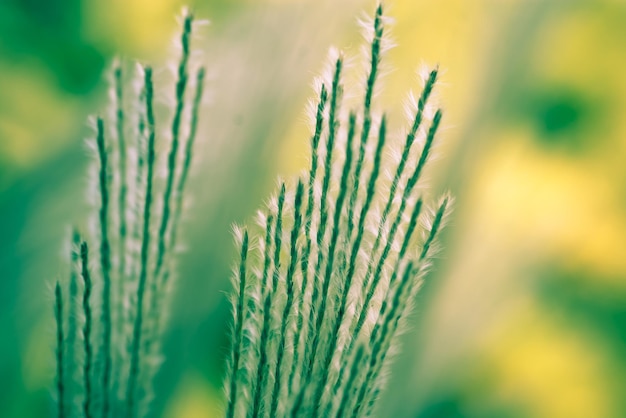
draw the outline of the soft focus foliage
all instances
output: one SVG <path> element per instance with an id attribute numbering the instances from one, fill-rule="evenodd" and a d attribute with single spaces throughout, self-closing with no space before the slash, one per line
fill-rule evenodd
<path id="1" fill-rule="evenodd" d="M 401 126 L 403 96 L 422 60 L 442 68 L 440 93 L 446 104 L 443 142 L 429 182 L 436 192 L 445 184 L 456 197 L 454 221 L 444 234 L 446 250 L 418 298 L 419 306 L 395 364 L 389 390 L 379 406 L 394 417 L 619 418 L 626 414 L 626 199 L 626 120 L 626 82 L 621 72 L 626 66 L 626 5 L 616 0 L 475 0 L 389 0 L 389 14 L 397 20 L 390 31 L 398 46 L 389 52 L 388 61 L 395 71 L 383 77 L 378 104 L 388 111 L 390 126 Z M 176 25 L 179 1 L 8 1 L 0 3 L 0 296 L 0 323 L 4 330 L 0 347 L 0 416 L 37 418 L 52 413 L 53 351 L 52 291 L 42 292 L 55 277 L 64 277 L 61 245 L 68 240 L 67 224 L 89 212 L 83 199 L 86 156 L 80 144 L 85 134 L 84 119 L 107 100 L 102 74 L 114 52 L 151 61 L 164 59 Z M 307 149 L 302 140 L 308 129 L 301 112 L 309 93 L 307 86 L 332 41 L 349 50 L 359 44 L 354 15 L 374 7 L 369 1 L 239 0 L 196 2 L 196 14 L 211 19 L 203 44 L 211 61 L 207 86 L 211 104 L 203 114 L 205 124 L 198 138 L 210 138 L 211 149 L 199 142 L 199 164 L 188 188 L 195 199 L 182 234 L 188 252 L 179 260 L 181 279 L 175 292 L 175 307 L 163 349 L 167 359 L 156 378 L 155 416 L 173 417 L 218 416 L 222 403 L 221 382 L 227 345 L 229 270 L 236 253 L 230 244 L 230 224 L 249 219 L 272 189 L 275 175 L 299 172 L 306 164 Z"/>
<path id="2" fill-rule="evenodd" d="M 153 395 L 153 380 L 161 361 L 161 341 L 169 305 L 169 290 L 176 276 L 173 254 L 177 248 L 178 229 L 183 210 L 184 192 L 193 157 L 206 69 L 192 59 L 191 37 L 198 24 L 186 10 L 181 19 L 181 35 L 178 47 L 180 57 L 175 63 L 173 93 L 167 110 L 156 116 L 155 95 L 162 89 L 154 82 L 152 66 L 137 66 L 137 74 L 127 75 L 124 64 L 116 62 L 111 72 L 110 113 L 106 118 L 99 116 L 94 120 L 94 137 L 87 144 L 94 149 L 95 158 L 91 167 L 92 183 L 86 192 L 94 207 L 89 233 L 83 239 L 77 231 L 73 232 L 68 279 L 58 279 L 55 286 L 56 365 L 55 390 L 58 417 L 83 416 L 123 416 L 129 418 L 147 416 Z M 168 147 L 167 160 L 158 157 L 157 148 Z M 154 174 L 162 167 L 166 174 L 162 182 Z M 157 129 L 169 123 L 168 129 L 159 131 L 157 143 Z M 89 242 L 93 258 L 89 259 Z"/>

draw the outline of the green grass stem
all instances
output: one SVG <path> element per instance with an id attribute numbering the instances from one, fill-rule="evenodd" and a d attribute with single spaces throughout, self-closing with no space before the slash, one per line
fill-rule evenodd
<path id="1" fill-rule="evenodd" d="M 297 239 L 300 233 L 300 229 L 302 217 L 301 208 L 303 197 L 304 186 L 301 180 L 299 180 L 296 191 L 294 206 L 294 223 L 291 231 L 289 264 L 285 281 L 287 288 L 287 299 L 283 310 L 280 333 L 280 341 L 278 345 L 277 357 L 274 376 L 274 386 L 271 399 L 269 415 L 271 418 L 275 418 L 278 405 L 279 396 L 281 391 L 282 375 L 282 362 L 286 349 L 286 340 L 287 326 L 294 299 L 295 291 L 294 275 L 297 267 L 298 255 Z"/>
<path id="2" fill-rule="evenodd" d="M 57 409 L 59 418 L 66 418 L 66 391 L 65 360 L 64 356 L 66 351 L 65 342 L 63 322 L 64 322 L 63 313 L 63 298 L 60 284 L 57 280 L 55 287 L 55 308 L 54 310 L 56 326 L 56 375 L 57 397 Z"/>
<path id="3" fill-rule="evenodd" d="M 171 127 L 171 145 L 168 157 L 168 172 L 164 194 L 163 193 L 162 214 L 158 235 L 158 250 L 156 258 L 155 278 L 159 277 L 164 260 L 166 249 L 166 242 L 170 216 L 171 197 L 174 185 L 178 155 L 180 126 L 185 100 L 185 94 L 188 76 L 187 71 L 188 62 L 190 51 L 190 37 L 192 29 L 193 16 L 189 14 L 184 18 L 182 38 L 181 36 L 182 55 L 178 67 L 177 75 L 178 77 L 175 89 L 176 101 L 175 109 Z"/>
<path id="4" fill-rule="evenodd" d="M 237 376 L 239 368 L 239 362 L 242 349 L 244 313 L 246 286 L 246 263 L 248 252 L 248 232 L 244 230 L 242 240 L 239 273 L 239 287 L 237 299 L 236 312 L 235 329 L 234 334 L 235 338 L 234 347 L 232 351 L 231 365 L 229 370 L 230 390 L 230 394 L 226 414 L 226 418 L 234 418 L 235 410 L 237 399 Z"/>
<path id="5" fill-rule="evenodd" d="M 100 249 L 100 259 L 103 283 L 102 304 L 102 327 L 103 337 L 102 350 L 104 358 L 103 365 L 101 386 L 102 392 L 102 417 L 107 418 L 110 407 L 110 387 L 112 364 L 111 342 L 112 336 L 111 295 L 111 255 L 109 235 L 109 218 L 110 220 L 108 173 L 108 151 L 106 145 L 104 126 L 104 122 L 102 118 L 97 118 L 97 135 L 96 139 L 100 166 L 99 171 L 99 192 L 101 199 L 101 204 L 99 212 L 100 238 L 101 242 Z"/>
<path id="6" fill-rule="evenodd" d="M 144 297 L 149 265 L 148 264 L 150 248 L 150 222 L 152 201 L 155 154 L 155 118 L 154 120 L 152 69 L 147 66 L 144 78 L 146 93 L 145 99 L 146 109 L 146 118 L 148 133 L 147 174 L 143 219 L 143 228 L 140 263 L 140 273 L 137 290 L 137 309 L 134 321 L 130 355 L 130 367 L 126 398 L 126 418 L 134 418 L 135 406 L 136 386 L 140 371 L 140 350 L 142 341 Z"/>
<path id="7" fill-rule="evenodd" d="M 89 253 L 88 244 L 83 240 L 80 247 L 81 269 L 81 274 L 84 286 L 82 304 L 83 312 L 85 319 L 83 329 L 84 355 L 83 370 L 83 386 L 84 390 L 83 411 L 85 418 L 92 418 L 92 405 L 93 401 L 92 384 L 93 350 L 91 341 L 92 321 L 91 301 L 92 285 L 91 275 L 89 269 Z"/>

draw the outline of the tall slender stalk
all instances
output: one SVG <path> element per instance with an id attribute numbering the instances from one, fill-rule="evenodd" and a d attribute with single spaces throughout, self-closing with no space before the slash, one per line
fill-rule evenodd
<path id="1" fill-rule="evenodd" d="M 125 118 L 123 102 L 123 74 L 121 66 L 117 66 L 114 71 L 115 86 L 116 108 L 115 116 L 116 120 L 117 146 L 118 150 L 119 186 L 118 202 L 119 222 L 118 252 L 119 260 L 118 276 L 121 282 L 125 275 L 127 219 L 126 208 L 127 192 L 128 188 L 127 183 L 127 148 L 124 131 L 125 123 Z"/>
<path id="2" fill-rule="evenodd" d="M 67 333 L 65 333 L 65 364 L 67 384 L 65 389 L 67 394 L 68 399 L 74 397 L 77 388 L 74 380 L 76 368 L 78 367 L 78 351 L 77 342 L 79 339 L 79 326 L 77 321 L 81 307 L 80 303 L 79 292 L 80 258 L 80 248 L 81 238 L 78 232 L 74 229 L 72 232 L 70 254 L 70 267 L 68 288 L 67 309 Z M 70 413 L 72 412 L 72 404 L 70 403 L 67 408 Z"/>
<path id="3" fill-rule="evenodd" d="M 358 377 L 362 359 L 365 357 L 365 348 L 361 345 L 357 350 L 352 363 L 346 384 L 342 392 L 341 399 L 339 403 L 339 407 L 337 411 L 336 418 L 343 418 L 350 405 L 352 391 L 356 384 L 357 377 Z"/>
<path id="4" fill-rule="evenodd" d="M 57 408 L 59 418 L 66 418 L 66 401 L 65 352 L 66 352 L 63 321 L 63 298 L 60 284 L 57 280 L 55 287 L 55 309 L 54 309 L 57 333 L 56 334 L 56 362 L 57 374 L 56 378 L 57 394 Z"/>
<path id="5" fill-rule="evenodd" d="M 360 186 L 360 181 L 363 164 L 365 156 L 366 145 L 368 141 L 372 122 L 371 113 L 371 108 L 372 100 L 378 73 L 378 68 L 381 58 L 381 45 L 383 36 L 384 28 L 382 21 L 383 13 L 382 4 L 379 4 L 376 10 L 373 27 L 374 35 L 371 45 L 370 56 L 370 68 L 366 83 L 363 110 L 363 122 L 361 130 L 361 138 L 358 157 L 355 166 L 355 171 L 353 175 L 353 183 L 349 201 L 347 218 L 348 222 L 347 233 L 347 241 L 351 240 L 354 224 L 354 220 L 353 216 Z"/>
<path id="6" fill-rule="evenodd" d="M 111 262 L 109 232 L 108 224 L 110 215 L 109 210 L 108 160 L 108 153 L 106 147 L 104 127 L 104 123 L 102 118 L 97 118 L 97 145 L 100 164 L 99 177 L 99 185 L 100 189 L 101 205 L 99 213 L 100 233 L 101 244 L 100 249 L 100 260 L 102 272 L 103 283 L 102 306 L 103 341 L 102 349 L 104 357 L 104 361 L 102 375 L 102 414 L 103 418 L 108 417 L 110 405 L 110 383 L 112 364 L 111 342 L 112 332 L 111 303 Z"/>
<path id="7" fill-rule="evenodd" d="M 327 96 L 326 86 L 322 83 L 316 114 L 315 130 L 311 140 L 311 163 L 308 177 L 307 194 L 307 206 L 304 220 L 305 244 L 301 258 L 301 269 L 302 281 L 299 296 L 299 304 L 304 308 L 305 304 L 304 301 L 309 288 L 308 277 L 309 279 L 309 264 L 313 239 L 311 230 L 313 210 L 315 205 L 314 196 L 314 189 L 318 167 L 319 149 L 319 144 L 324 122 L 324 110 L 326 106 Z M 296 375 L 298 366 L 299 348 L 303 328 L 311 324 L 304 324 L 305 309 L 299 309 L 297 313 L 296 326 L 296 333 L 294 337 L 294 357 L 289 378 L 289 392 L 292 391 L 294 379 Z"/>
<path id="8" fill-rule="evenodd" d="M 83 406 L 83 410 L 85 418 L 89 418 L 93 417 L 92 412 L 92 404 L 93 400 L 92 385 L 93 349 L 91 341 L 92 321 L 91 301 L 92 285 L 91 275 L 89 269 L 89 253 L 88 244 L 83 241 L 80 246 L 81 272 L 84 287 L 82 303 L 83 307 L 83 312 L 85 319 L 83 329 L 84 352 L 83 375 L 84 395 Z"/>
<path id="9" fill-rule="evenodd" d="M 271 252 L 272 248 L 270 239 L 273 225 L 273 215 L 269 215 L 267 219 L 266 230 L 265 253 L 263 275 L 261 281 L 261 285 L 264 290 L 261 295 L 263 299 L 263 311 L 262 329 L 259 341 L 260 349 L 260 356 L 257 368 L 253 377 L 255 376 L 253 388 L 253 392 L 252 417 L 258 417 L 261 411 L 262 396 L 265 385 L 267 362 L 267 347 L 269 338 L 271 311 L 271 295 L 272 289 L 267 289 L 269 269 L 271 262 Z"/>
<path id="10" fill-rule="evenodd" d="M 230 380 L 230 395 L 226 413 L 226 418 L 233 418 L 234 416 L 237 399 L 237 373 L 239 369 L 239 361 L 242 349 L 244 311 L 246 287 L 246 263 L 248 251 L 248 232 L 244 230 L 241 247 L 241 257 L 238 280 L 239 282 L 239 292 L 237 298 L 236 321 L 234 334 L 235 336 L 234 348 L 231 350 L 232 354 L 229 380 Z"/>
<path id="11" fill-rule="evenodd" d="M 372 251 L 373 254 L 376 254 L 382 241 L 383 229 L 386 225 L 392 206 L 400 180 L 405 171 L 409 156 L 419 129 L 422 123 L 424 111 L 429 98 L 434 88 L 438 74 L 437 68 L 430 72 L 418 101 L 417 109 L 412 126 L 406 138 L 399 163 L 397 167 L 391 184 L 389 190 L 388 197 L 383 210 L 381 217 Z M 422 154 L 428 156 L 429 150 L 432 142 L 426 143 Z M 419 171 L 416 178 L 418 178 L 421 171 L 421 166 Z"/>
<path id="12" fill-rule="evenodd" d="M 192 115 L 190 123 L 190 129 L 186 143 L 184 155 L 184 159 L 180 176 L 176 189 L 175 195 L 176 199 L 169 248 L 173 250 L 175 246 L 180 219 L 183 209 L 183 200 L 184 192 L 192 161 L 193 155 L 193 151 L 196 138 L 199 120 L 199 113 L 203 96 L 205 75 L 206 71 L 203 66 L 196 72 L 196 87 L 192 107 Z"/>
<path id="13" fill-rule="evenodd" d="M 338 119 L 338 108 L 342 93 L 342 89 L 340 81 L 343 62 L 341 58 L 336 61 L 332 85 L 329 115 L 329 130 L 328 139 L 326 145 L 326 155 L 324 163 L 324 175 L 322 187 L 322 192 L 319 207 L 320 218 L 316 241 L 317 248 L 321 247 L 326 232 L 328 215 L 328 207 L 327 196 L 332 172 L 332 157 L 334 149 L 334 142 L 339 124 Z M 307 341 L 307 348 L 310 348 L 304 362 L 305 367 L 303 374 L 307 380 L 311 373 L 319 342 L 319 329 L 323 320 L 323 304 L 326 302 L 322 295 L 325 293 L 320 287 L 316 280 L 313 284 L 312 300 L 309 321 L 310 324 L 315 324 L 315 331 L 309 334 Z M 315 270 L 316 274 L 321 271 L 325 253 L 318 251 L 317 261 L 315 265 Z M 318 318 L 322 315 L 322 321 Z"/>
<path id="14" fill-rule="evenodd" d="M 385 300 L 381 309 L 382 321 L 380 318 L 371 334 L 372 350 L 370 354 L 365 377 L 365 382 L 374 382 L 377 373 L 386 353 L 386 347 L 385 343 L 389 341 L 397 327 L 398 312 L 404 308 L 403 299 L 405 295 L 405 290 L 413 277 L 413 264 L 409 263 L 406 268 L 399 286 L 394 292 L 390 307 L 388 308 L 389 301 Z M 362 385 L 359 390 L 356 400 L 356 405 L 351 416 L 357 418 L 364 405 L 363 401 L 366 395 L 372 390 L 373 386 L 369 385 Z"/>
<path id="15" fill-rule="evenodd" d="M 287 300 L 284 307 L 281 322 L 280 337 L 280 341 L 278 345 L 274 384 L 271 400 L 269 416 L 275 417 L 278 406 L 278 399 L 280 394 L 282 381 L 282 362 L 285 352 L 287 324 L 292 307 L 295 291 L 294 275 L 297 266 L 298 254 L 297 240 L 300 232 L 301 218 L 301 207 L 303 195 L 303 184 L 300 180 L 297 186 L 294 205 L 294 222 L 291 233 L 289 264 L 286 277 L 287 295 Z"/>
<path id="16" fill-rule="evenodd" d="M 119 220 L 117 257 L 118 261 L 116 292 L 115 300 L 117 309 L 116 313 L 117 327 L 116 332 L 118 336 L 123 335 L 124 315 L 125 284 L 126 280 L 127 238 L 127 229 L 128 219 L 127 210 L 128 188 L 127 168 L 128 164 L 127 149 L 127 145 L 125 135 L 125 120 L 124 103 L 123 72 L 120 64 L 114 70 L 115 104 L 115 125 L 117 138 L 118 162 L 119 177 L 118 182 L 118 203 L 117 207 Z M 114 385 L 119 378 L 120 370 L 119 365 L 114 369 L 112 378 Z"/>
<path id="17" fill-rule="evenodd" d="M 137 290 L 137 311 L 135 316 L 131 346 L 130 368 L 126 398 L 126 418 L 133 418 L 135 411 L 136 385 L 140 370 L 140 364 L 139 360 L 142 337 L 143 314 L 145 289 L 148 272 L 149 249 L 150 243 L 150 222 L 152 201 L 155 154 L 155 124 L 153 102 L 154 95 L 152 77 L 152 68 L 146 67 L 144 80 L 146 93 L 145 101 L 146 111 L 146 118 L 148 134 L 147 175 L 143 219 L 143 229 L 140 261 L 140 273 Z"/>
<path id="18" fill-rule="evenodd" d="M 268 384 L 269 365 L 268 361 L 267 348 L 269 344 L 271 323 L 271 314 L 274 300 L 278 290 L 280 274 L 280 258 L 282 238 L 282 231 L 283 213 L 286 189 L 283 182 L 278 199 L 276 219 L 273 240 L 274 246 L 273 263 L 274 269 L 272 275 L 271 288 L 269 288 L 265 296 L 263 312 L 263 327 L 260 340 L 261 350 L 261 356 L 256 374 L 257 376 L 257 382 L 255 388 L 254 401 L 251 415 L 255 418 L 261 414 L 263 406 L 263 397 L 264 391 Z"/>
<path id="19" fill-rule="evenodd" d="M 375 154 L 373 167 L 368 184 L 366 199 L 362 207 L 356 236 L 351 251 L 349 268 L 343 284 L 343 291 L 341 296 L 339 308 L 337 311 L 331 333 L 324 359 L 321 364 L 322 368 L 321 377 L 322 377 L 317 385 L 317 389 L 313 398 L 313 415 L 316 416 L 320 406 L 320 402 L 328 377 L 330 369 L 330 363 L 338 342 L 339 331 L 344 319 L 346 312 L 349 291 L 352 285 L 352 281 L 354 277 L 354 271 L 356 267 L 356 256 L 358 252 L 364 232 L 364 225 L 375 191 L 381 164 L 382 150 L 385 142 L 386 132 L 386 118 L 383 116 L 380 127 L 379 138 Z M 331 252 L 332 250 L 333 241 L 331 241 Z M 340 213 L 340 206 L 337 213 L 336 214 Z"/>
<path id="20" fill-rule="evenodd" d="M 166 245 L 167 234 L 170 216 L 171 197 L 174 185 L 178 155 L 180 127 L 181 119 L 185 101 L 185 95 L 188 77 L 187 68 L 190 51 L 190 38 L 192 26 L 193 16 L 189 13 L 184 19 L 181 41 L 182 53 L 177 74 L 178 78 L 175 89 L 176 101 L 175 109 L 171 129 L 171 146 L 168 158 L 168 172 L 162 206 L 163 210 L 158 236 L 158 250 L 156 258 L 155 277 L 159 277 L 164 260 Z"/>
<path id="21" fill-rule="evenodd" d="M 403 214 L 408 202 L 409 197 L 413 189 L 416 185 L 420 176 L 431 149 L 433 141 L 441 120 L 441 112 L 439 109 L 435 115 L 427 136 L 426 142 L 423 149 L 416 167 L 403 192 L 401 203 L 390 231 L 384 248 L 375 269 L 374 274 L 372 274 L 372 269 L 373 263 L 369 264 L 365 277 L 363 286 L 366 291 L 364 300 L 354 331 L 355 335 L 358 335 L 365 321 L 367 312 L 366 311 L 374 295 L 381 277 L 381 272 L 391 247 L 391 245 L 400 226 Z"/>

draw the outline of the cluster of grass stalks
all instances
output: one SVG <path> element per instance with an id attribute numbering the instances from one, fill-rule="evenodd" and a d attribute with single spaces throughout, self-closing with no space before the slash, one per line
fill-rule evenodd
<path id="1" fill-rule="evenodd" d="M 159 345 L 165 311 L 166 299 L 171 280 L 178 227 L 183 209 L 183 196 L 191 164 L 202 96 L 205 70 L 193 64 L 190 43 L 195 23 L 191 14 L 184 13 L 173 99 L 168 113 L 158 118 L 152 67 L 138 65 L 136 71 L 125 71 L 128 65 L 116 64 L 112 73 L 111 94 L 112 110 L 109 116 L 95 118 L 95 138 L 89 142 L 97 156 L 93 166 L 96 182 L 88 189 L 95 197 L 96 214 L 91 233 L 85 237 L 73 232 L 70 273 L 67 280 L 57 281 L 55 289 L 57 404 L 59 417 L 134 417 L 146 415 L 151 395 L 151 382 L 160 362 Z M 161 165 L 156 149 L 170 147 L 164 166 L 164 180 L 157 175 Z"/>
<path id="2" fill-rule="evenodd" d="M 418 183 L 431 153 L 443 113 L 430 105 L 439 70 L 434 69 L 425 75 L 423 89 L 418 98 L 409 101 L 410 124 L 405 136 L 394 141 L 388 131 L 386 115 L 376 116 L 372 104 L 382 57 L 387 47 L 383 10 L 380 4 L 369 27 L 368 69 L 364 83 L 364 98 L 357 111 L 343 112 L 345 59 L 339 52 L 334 54 L 328 76 L 319 81 L 309 170 L 290 182 L 280 182 L 278 193 L 259 214 L 259 229 L 235 228 L 235 236 L 241 250 L 240 263 L 233 275 L 235 291 L 233 299 L 234 317 L 232 344 L 225 386 L 227 396 L 226 417 L 359 417 L 372 415 L 379 394 L 385 383 L 385 373 L 413 299 L 434 256 L 436 239 L 452 203 L 446 194 L 432 207 L 424 203 Z"/>

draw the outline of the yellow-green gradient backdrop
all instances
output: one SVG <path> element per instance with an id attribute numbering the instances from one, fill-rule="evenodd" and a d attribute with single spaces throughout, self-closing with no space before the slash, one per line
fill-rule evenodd
<path id="1" fill-rule="evenodd" d="M 626 77 L 626 2 L 617 0 L 387 0 L 386 9 L 395 20 L 390 33 L 397 46 L 385 58 L 390 71 L 382 81 L 375 109 L 387 109 L 392 128 L 400 133 L 405 123 L 402 106 L 408 90 L 419 88 L 415 70 L 422 64 L 441 66 L 443 76 L 437 94 L 444 109 L 444 124 L 429 180 L 434 193 L 450 189 L 457 199 L 455 211 L 445 235 L 445 247 L 419 298 L 381 406 L 380 417 L 461 418 L 618 418 L 626 416 Z M 52 282 L 67 271 L 60 251 L 71 224 L 86 219 L 86 115 L 100 111 L 106 103 L 105 73 L 114 55 L 162 64 L 169 55 L 182 2 L 162 0 L 4 0 L 0 7 L 0 417 L 21 418 L 52 416 L 53 347 Z M 179 278 L 164 347 L 166 361 L 157 378 L 153 415 L 174 418 L 220 417 L 222 395 L 220 383 L 228 339 L 229 310 L 224 292 L 229 290 L 229 268 L 236 253 L 229 232 L 232 222 L 247 222 L 273 188 L 275 175 L 288 176 L 305 166 L 309 136 L 304 110 L 313 76 L 321 69 L 327 49 L 334 44 L 357 56 L 361 42 L 356 16 L 374 11 L 372 0 L 195 0 L 188 5 L 211 23 L 195 41 L 209 67 L 209 102 L 202 116 L 201 141 L 190 194 L 194 198 L 184 227 L 187 252 L 180 257 Z"/>

